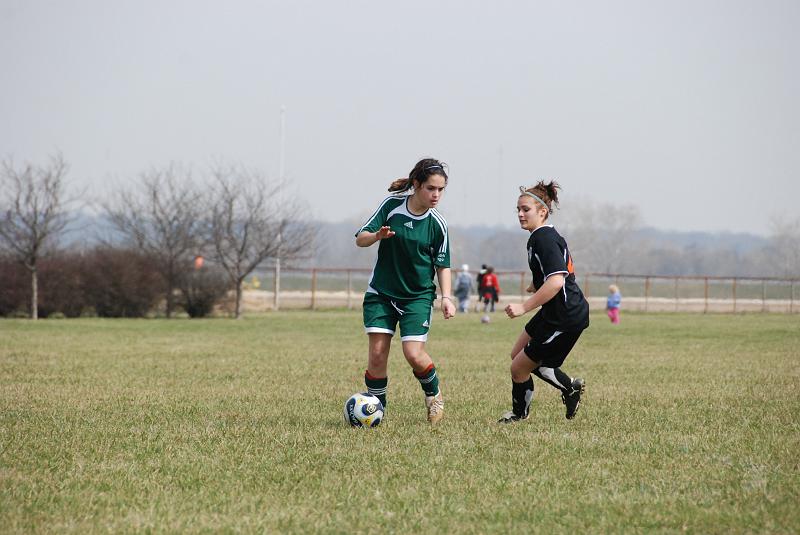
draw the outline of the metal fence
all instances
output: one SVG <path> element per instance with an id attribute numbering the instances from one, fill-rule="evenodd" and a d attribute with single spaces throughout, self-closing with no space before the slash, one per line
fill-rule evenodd
<path id="1" fill-rule="evenodd" d="M 648 311 L 669 311 L 720 312 L 776 312 L 793 313 L 798 312 L 795 289 L 799 280 L 763 277 L 738 277 L 631 275 L 624 274 L 590 273 L 581 278 L 582 289 L 590 302 L 602 300 L 604 308 L 607 289 L 611 283 L 619 286 L 628 309 Z"/>
<path id="2" fill-rule="evenodd" d="M 769 312 L 796 313 L 800 311 L 795 288 L 798 284 L 798 279 L 696 276 L 676 276 L 587 273 L 578 275 L 578 281 L 592 309 L 604 309 L 609 284 L 616 284 L 623 295 L 622 309 L 649 312 L 663 311 L 710 312 Z M 263 271 L 247 279 L 244 297 L 244 309 L 252 311 L 272 310 L 276 308 L 359 308 L 372 270 L 356 268 L 283 268 L 278 279 L 274 270 Z M 530 282 L 530 273 L 526 271 L 496 271 L 501 287 L 500 302 L 505 303 L 527 298 L 526 289 Z M 472 300 L 474 304 L 476 292 L 473 288 Z M 276 281 L 280 282 L 276 293 Z"/>

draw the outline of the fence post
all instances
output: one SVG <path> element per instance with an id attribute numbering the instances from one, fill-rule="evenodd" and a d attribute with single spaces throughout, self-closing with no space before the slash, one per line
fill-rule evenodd
<path id="1" fill-rule="evenodd" d="M 647 312 L 648 310 L 649 293 L 650 289 L 650 278 L 648 275 L 645 280 L 645 307 L 644 311 Z"/>
<path id="2" fill-rule="evenodd" d="M 707 313 L 708 309 L 708 300 L 709 288 L 708 277 L 704 277 L 704 309 L 703 314 Z"/>
<path id="3" fill-rule="evenodd" d="M 762 313 L 767 311 L 766 310 L 766 281 L 762 279 Z"/>
<path id="4" fill-rule="evenodd" d="M 584 290 L 584 295 L 587 300 L 588 300 L 590 296 L 589 289 L 590 280 L 589 278 L 589 274 L 587 273 L 585 277 Z"/>
<path id="5" fill-rule="evenodd" d="M 316 292 L 317 272 L 316 268 L 312 268 L 311 292 L 311 309 L 314 310 L 316 309 Z"/>
<path id="6" fill-rule="evenodd" d="M 791 294 L 790 295 L 790 313 L 793 313 L 794 295 L 794 281 L 791 282 L 790 290 Z"/>
<path id="7" fill-rule="evenodd" d="M 736 313 L 737 309 L 736 304 L 736 294 L 737 284 L 737 280 L 734 276 L 732 286 L 733 307 L 733 313 Z"/>
<path id="8" fill-rule="evenodd" d="M 524 272 L 520 272 L 520 297 L 521 301 L 525 301 L 525 272 L 523 271 Z"/>
<path id="9" fill-rule="evenodd" d="M 280 266 L 279 261 L 276 261 L 276 264 L 274 268 L 273 289 L 273 310 L 278 311 L 280 308 Z"/>
<path id="10" fill-rule="evenodd" d="M 347 306 L 348 310 L 352 309 L 351 295 L 352 291 L 351 271 L 349 268 L 347 271 Z"/>

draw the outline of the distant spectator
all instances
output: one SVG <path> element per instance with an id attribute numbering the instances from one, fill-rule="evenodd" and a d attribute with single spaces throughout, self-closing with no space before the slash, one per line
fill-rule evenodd
<path id="1" fill-rule="evenodd" d="M 476 300 L 475 311 L 478 312 L 480 307 L 484 290 L 483 279 L 486 273 L 487 265 L 482 263 L 481 269 L 478 273 L 476 279 L 476 287 L 478 291 L 478 299 Z"/>
<path id="2" fill-rule="evenodd" d="M 607 314 L 612 324 L 620 324 L 620 315 L 621 295 L 617 286 L 613 284 L 609 286 L 609 295 L 607 299 L 607 307 L 606 305 Z"/>
<path id="3" fill-rule="evenodd" d="M 458 311 L 464 313 L 468 312 L 470 296 L 472 289 L 472 280 L 468 265 L 463 263 L 461 270 L 456 279 L 454 294 L 458 301 Z"/>
<path id="4" fill-rule="evenodd" d="M 487 266 L 485 274 L 482 279 L 482 285 L 481 296 L 483 300 L 485 313 L 489 311 L 494 312 L 495 306 L 499 299 L 500 289 L 498 278 L 494 273 L 494 268 L 491 266 Z"/>

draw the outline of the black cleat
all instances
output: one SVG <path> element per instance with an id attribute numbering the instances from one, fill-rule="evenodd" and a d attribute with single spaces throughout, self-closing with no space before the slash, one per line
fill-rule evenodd
<path id="1" fill-rule="evenodd" d="M 498 423 L 508 424 L 516 422 L 522 420 L 527 419 L 528 415 L 522 416 L 517 416 L 513 411 L 509 411 L 503 415 L 498 421 Z"/>
<path id="2" fill-rule="evenodd" d="M 585 381 L 581 378 L 576 378 L 572 380 L 571 391 L 569 394 L 562 393 L 562 401 L 566 407 L 566 419 L 574 419 L 580 405 L 581 397 L 585 390 Z"/>

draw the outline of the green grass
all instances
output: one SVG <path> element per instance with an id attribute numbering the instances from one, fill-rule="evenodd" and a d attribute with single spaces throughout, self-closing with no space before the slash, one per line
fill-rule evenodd
<path id="1" fill-rule="evenodd" d="M 797 533 L 800 516 L 800 317 L 784 315 L 625 314 L 617 329 L 597 315 L 563 368 L 587 379 L 587 395 L 576 420 L 566 421 L 557 391 L 539 381 L 530 420 L 509 427 L 494 422 L 510 406 L 509 349 L 524 322 L 495 316 L 491 325 L 480 325 L 475 315 L 435 321 L 428 348 L 439 368 L 446 405 L 445 422 L 433 430 L 426 424 L 421 392 L 396 343 L 390 359 L 389 414 L 377 430 L 355 430 L 343 427 L 340 407 L 351 393 L 362 390 L 367 346 L 358 312 L 295 312 L 232 320 L 0 320 L 0 532 L 35 532 L 496 533 L 518 532 Z"/>

